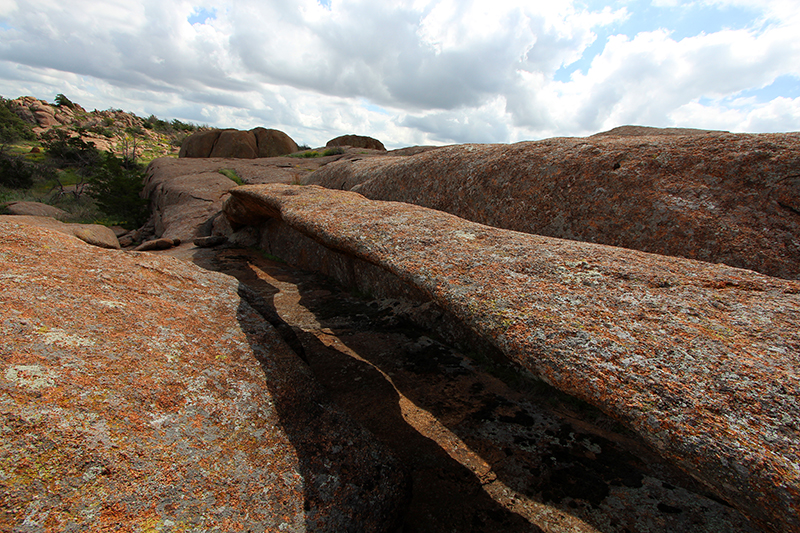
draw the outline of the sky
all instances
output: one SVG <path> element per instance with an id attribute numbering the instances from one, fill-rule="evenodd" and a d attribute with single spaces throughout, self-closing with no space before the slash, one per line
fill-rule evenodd
<path id="1" fill-rule="evenodd" d="M 560 136 L 584 136 L 625 124 L 716 129 L 738 132 L 800 131 L 800 0 L 620 0 L 615 2 L 588 0 L 179 0 L 0 0 L 0 95 L 9 98 L 28 95 L 52 102 L 59 92 L 90 110 L 111 108 L 217 127 L 282 129 L 301 145 L 322 146 L 331 138 L 350 133 L 373 136 L 390 148 L 425 144 L 506 143 Z"/>

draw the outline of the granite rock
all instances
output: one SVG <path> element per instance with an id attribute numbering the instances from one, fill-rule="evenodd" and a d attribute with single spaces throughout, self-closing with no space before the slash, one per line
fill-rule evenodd
<path id="1" fill-rule="evenodd" d="M 102 248 L 119 249 L 120 245 L 115 233 L 108 227 L 96 224 L 89 224 L 65 223 L 48 216 L 8 215 L 0 215 L 0 222 L 7 222 L 23 224 L 27 226 L 34 226 L 46 228 L 75 237 L 89 244 Z"/>
<path id="2" fill-rule="evenodd" d="M 391 531 L 406 499 L 405 478 L 399 463 L 368 433 L 332 406 L 305 366 L 258 310 L 264 303 L 233 279 L 169 257 L 99 249 L 57 232 L 2 221 L 0 249 L 0 336 L 0 426 L 3 436 L 0 442 L 0 531 L 97 531 L 124 528 L 145 531 Z"/>
<path id="3" fill-rule="evenodd" d="M 766 134 L 729 134 L 722 132 L 673 132 L 638 128 L 586 138 L 559 138 L 508 145 L 461 145 L 444 147 L 409 157 L 388 157 L 332 162 L 311 175 L 306 183 L 356 191 L 372 199 L 402 201 L 445 211 L 476 222 L 529 233 L 616 246 L 731 265 L 789 279 L 800 278 L 800 158 L 800 133 Z"/>
<path id="4" fill-rule="evenodd" d="M 438 211 L 404 203 L 371 201 L 358 194 L 312 186 L 263 185 L 238 187 L 226 202 L 225 211 L 234 222 L 255 223 L 274 217 L 323 245 L 380 267 L 427 296 L 518 363 L 558 389 L 591 403 L 641 435 L 654 448 L 769 531 L 796 531 L 800 526 L 800 365 L 800 284 L 731 267 L 614 247 L 526 234 L 478 224 Z"/>

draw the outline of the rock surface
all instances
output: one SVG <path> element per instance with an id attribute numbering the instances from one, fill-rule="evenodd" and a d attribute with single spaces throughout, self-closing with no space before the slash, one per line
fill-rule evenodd
<path id="1" fill-rule="evenodd" d="M 0 215 L 0 222 L 6 222 L 17 223 L 46 228 L 75 237 L 89 244 L 103 248 L 116 249 L 120 249 L 120 244 L 113 230 L 105 226 L 96 224 L 75 224 L 65 223 L 50 217 L 44 216 L 10 215 Z"/>
<path id="2" fill-rule="evenodd" d="M 263 217 L 275 217 L 322 244 L 374 264 L 430 296 L 434 301 L 498 347 L 507 356 L 557 388 L 593 404 L 632 428 L 664 456 L 704 483 L 767 530 L 792 532 L 800 528 L 800 401 L 800 369 L 797 358 L 800 345 L 800 284 L 729 267 L 593 244 L 547 238 L 480 225 L 441 212 L 407 204 L 371 201 L 357 194 L 305 186 L 265 185 L 236 188 L 224 209 L 235 222 L 250 223 Z"/>
<path id="3" fill-rule="evenodd" d="M 286 133 L 277 130 L 259 127 L 248 131 L 244 131 L 232 129 L 203 131 L 195 133 L 186 138 L 182 144 L 179 154 L 179 158 L 243 158 L 248 159 L 280 156 L 298 151 L 298 146 Z"/>
<path id="4" fill-rule="evenodd" d="M 372 149 L 377 150 L 386 151 L 386 149 L 382 142 L 371 137 L 350 134 L 337 137 L 327 142 L 325 147 L 348 146 L 358 148 Z"/>
<path id="5" fill-rule="evenodd" d="M 404 476 L 397 462 L 373 437 L 332 406 L 305 366 L 258 311 L 264 303 L 230 277 L 212 273 L 173 258 L 98 249 L 56 232 L 5 222 L 0 223 L 0 288 L 3 304 L 0 308 L 0 415 L 3 437 L 0 441 L 0 528 L 4 531 L 49 531 L 110 530 L 123 526 L 132 530 L 247 531 L 388 531 L 396 522 L 405 498 Z"/>
<path id="6" fill-rule="evenodd" d="M 60 220 L 66 219 L 69 215 L 66 211 L 50 205 L 39 202 L 18 201 L 5 204 L 5 207 L 9 214 L 14 215 L 23 215 L 43 217 L 48 217 Z"/>
<path id="7" fill-rule="evenodd" d="M 373 199 L 403 201 L 445 211 L 470 220 L 517 231 L 588 242 L 596 242 L 661 254 L 717 262 L 794 280 L 800 275 L 800 134 L 741 134 L 707 133 L 688 135 L 626 135 L 622 133 L 586 138 L 561 138 L 507 145 L 464 145 L 445 147 L 404 158 L 390 157 L 334 162 L 311 175 L 307 183 L 355 191 Z"/>

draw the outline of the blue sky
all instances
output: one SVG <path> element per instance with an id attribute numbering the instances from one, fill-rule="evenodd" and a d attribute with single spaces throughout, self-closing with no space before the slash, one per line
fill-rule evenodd
<path id="1" fill-rule="evenodd" d="M 797 0 L 637 0 L 610 2 L 574 0 L 523 1 L 511 0 L 295 0 L 178 0 L 70 0 L 0 0 L 0 94 L 8 98 L 30 95 L 50 101 L 60 92 L 90 109 L 120 108 L 146 116 L 150 114 L 221 127 L 251 128 L 260 125 L 283 130 L 299 142 L 315 146 L 344 133 L 372 135 L 391 147 L 472 142 L 509 142 L 558 136 L 583 136 L 625 124 L 720 129 L 739 132 L 800 131 L 800 19 Z"/>

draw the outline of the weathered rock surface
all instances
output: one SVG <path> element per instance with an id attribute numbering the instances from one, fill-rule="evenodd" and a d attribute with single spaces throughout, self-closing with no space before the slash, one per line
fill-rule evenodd
<path id="1" fill-rule="evenodd" d="M 23 215 L 54 218 L 60 220 L 66 219 L 69 215 L 66 211 L 50 205 L 39 202 L 20 201 L 5 203 L 5 207 L 9 214 L 14 215 Z"/>
<path id="2" fill-rule="evenodd" d="M 0 215 L 0 222 L 6 222 L 17 223 L 46 228 L 75 237 L 89 244 L 103 248 L 116 249 L 120 248 L 119 242 L 114 232 L 108 227 L 96 224 L 77 224 L 65 223 L 50 217 L 44 216 L 12 215 Z"/>
<path id="3" fill-rule="evenodd" d="M 280 156 L 298 151 L 297 145 L 286 133 L 276 130 L 259 127 L 248 131 L 244 131 L 232 129 L 203 131 L 192 134 L 184 140 L 179 153 L 179 158 L 243 158 L 248 159 Z"/>
<path id="4" fill-rule="evenodd" d="M 337 137 L 331 140 L 326 143 L 326 147 L 347 146 L 358 148 L 372 149 L 385 151 L 386 149 L 382 142 L 371 137 L 351 134 Z"/>
<path id="5" fill-rule="evenodd" d="M 176 238 L 189 243 L 196 237 L 208 236 L 214 230 L 207 223 L 219 212 L 228 190 L 238 185 L 218 171 L 231 170 L 247 183 L 298 183 L 310 173 L 340 156 L 330 156 L 310 159 L 302 159 L 287 157 L 274 157 L 253 159 L 197 158 L 158 158 L 147 167 L 143 194 L 150 199 L 152 213 L 150 222 L 153 228 L 153 237 Z M 355 157 L 355 153 L 347 153 L 347 157 Z M 203 139 L 202 133 L 197 137 Z"/>
<path id="6" fill-rule="evenodd" d="M 230 277 L 212 273 L 172 258 L 97 249 L 57 232 L 2 221 L 0 225 L 0 336 L 0 417 L 3 437 L 0 441 L 0 529 L 4 531 L 50 531 L 109 530 L 123 526 L 132 530 L 241 531 L 391 531 L 405 499 L 404 478 L 396 460 L 370 435 L 333 407 L 303 364 L 259 312 L 264 303 Z"/>
<path id="7" fill-rule="evenodd" d="M 234 222 L 252 223 L 259 218 L 276 217 L 323 245 L 378 266 L 430 298 L 498 347 L 505 355 L 559 389 L 595 405 L 636 431 L 666 458 L 674 462 L 769 531 L 796 531 L 800 526 L 800 400 L 800 370 L 797 355 L 800 350 L 800 284 L 724 266 L 594 244 L 548 238 L 476 224 L 442 212 L 402 203 L 370 201 L 357 194 L 305 186 L 266 185 L 236 188 L 224 209 Z"/>
<path id="8" fill-rule="evenodd" d="M 445 211 L 467 219 L 499 227 L 548 236 L 613 245 L 655 253 L 723 263 L 793 280 L 800 277 L 800 134 L 742 134 L 704 133 L 689 135 L 608 135 L 586 138 L 561 138 L 507 145 L 464 145 L 445 147 L 404 158 L 392 157 L 334 162 L 314 173 L 307 182 L 331 188 L 352 189 L 372 199 L 403 201 Z"/>

